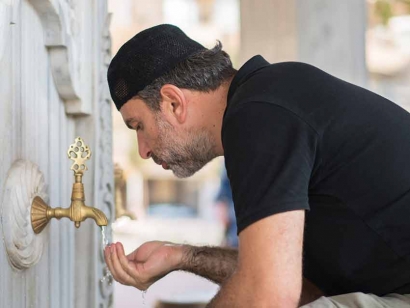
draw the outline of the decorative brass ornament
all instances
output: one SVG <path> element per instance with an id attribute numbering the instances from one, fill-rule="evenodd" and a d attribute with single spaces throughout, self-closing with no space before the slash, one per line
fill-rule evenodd
<path id="1" fill-rule="evenodd" d="M 80 137 L 75 138 L 75 143 L 71 144 L 67 152 L 68 158 L 73 160 L 74 162 L 70 169 L 71 170 L 73 170 L 75 175 L 80 173 L 82 174 L 87 170 L 88 170 L 87 166 L 85 165 L 85 161 L 89 159 L 91 156 L 91 151 L 89 148 L 83 141 Z"/>
<path id="2" fill-rule="evenodd" d="M 33 199 L 31 210 L 31 220 L 33 229 L 36 234 L 39 234 L 45 227 L 51 218 L 59 218 L 66 217 L 75 222 L 75 226 L 79 228 L 81 222 L 88 218 L 93 218 L 98 226 L 105 226 L 109 223 L 103 212 L 93 207 L 86 206 L 84 202 L 85 200 L 84 187 L 82 181 L 82 177 L 84 173 L 88 169 L 84 162 L 91 157 L 91 151 L 81 138 L 77 137 L 72 145 L 71 144 L 67 152 L 69 158 L 73 160 L 74 162 L 70 169 L 74 171 L 75 182 L 73 184 L 71 200 L 71 204 L 69 208 L 52 208 L 49 206 L 38 196 Z"/>

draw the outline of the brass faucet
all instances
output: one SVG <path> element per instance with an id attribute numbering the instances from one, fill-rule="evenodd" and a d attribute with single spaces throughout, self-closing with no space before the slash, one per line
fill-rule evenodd
<path id="1" fill-rule="evenodd" d="M 46 226 L 51 218 L 59 218 L 66 217 L 75 222 L 75 226 L 79 228 L 81 222 L 88 218 L 93 218 L 98 226 L 105 226 L 109 223 L 103 212 L 93 207 L 86 206 L 84 202 L 85 200 L 84 187 L 82 181 L 82 177 L 84 173 L 88 169 L 84 162 L 91 157 L 91 151 L 88 146 L 84 144 L 83 140 L 78 136 L 75 141 L 69 148 L 67 152 L 69 158 L 73 160 L 74 162 L 70 169 L 74 171 L 75 182 L 73 184 L 71 200 L 71 204 L 69 208 L 52 208 L 45 203 L 41 198 L 37 196 L 33 199 L 31 211 L 31 216 L 32 228 L 36 234 L 40 233 Z"/>
<path id="2" fill-rule="evenodd" d="M 126 181 L 123 170 L 121 168 L 118 164 L 115 164 L 114 167 L 115 192 L 114 196 L 115 204 L 115 216 L 117 220 L 119 217 L 126 216 L 133 220 L 137 220 L 134 214 L 126 210 Z"/>

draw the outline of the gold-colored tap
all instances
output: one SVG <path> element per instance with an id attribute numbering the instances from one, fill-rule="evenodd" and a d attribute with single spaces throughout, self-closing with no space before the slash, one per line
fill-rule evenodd
<path id="1" fill-rule="evenodd" d="M 88 218 L 93 218 L 98 226 L 105 226 L 109 223 L 103 212 L 93 207 L 86 206 L 84 202 L 85 200 L 84 187 L 82 181 L 82 177 L 84 173 L 88 169 L 84 162 L 91 157 L 91 151 L 87 145 L 85 145 L 82 139 L 79 136 L 69 148 L 67 152 L 69 158 L 73 160 L 74 162 L 70 169 L 74 171 L 75 182 L 73 184 L 71 200 L 71 204 L 69 208 L 52 208 L 45 203 L 41 198 L 37 196 L 33 199 L 31 211 L 31 220 L 33 229 L 36 234 L 40 233 L 46 226 L 51 218 L 55 218 L 59 219 L 65 217 L 75 222 L 75 226 L 79 228 L 81 222 Z"/>
<path id="2" fill-rule="evenodd" d="M 126 181 L 123 170 L 121 168 L 118 164 L 115 164 L 114 167 L 115 192 L 114 196 L 115 204 L 115 209 L 116 219 L 120 218 L 118 217 L 126 216 L 133 220 L 137 219 L 136 218 L 134 214 L 126 210 Z"/>

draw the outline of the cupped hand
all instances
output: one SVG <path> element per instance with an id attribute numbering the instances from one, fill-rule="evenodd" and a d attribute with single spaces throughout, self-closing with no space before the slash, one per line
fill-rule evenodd
<path id="1" fill-rule="evenodd" d="M 155 282 L 169 273 L 180 268 L 183 258 L 183 246 L 174 244 L 169 242 L 153 241 L 151 242 L 146 242 L 130 254 L 126 256 L 124 252 L 123 244 L 119 243 L 112 244 L 106 247 L 104 252 L 107 265 L 115 280 L 125 285 L 133 286 L 141 290 L 145 290 Z"/>

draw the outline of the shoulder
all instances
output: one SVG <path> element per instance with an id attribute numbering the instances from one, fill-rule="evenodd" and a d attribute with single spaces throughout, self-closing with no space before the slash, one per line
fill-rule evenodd
<path id="1" fill-rule="evenodd" d="M 322 93 L 328 91 L 321 85 L 335 78 L 312 65 L 301 62 L 282 62 L 280 63 L 270 64 L 256 70 L 240 79 L 235 86 L 235 89 L 230 97 L 225 115 L 226 120 L 250 102 L 263 102 L 271 104 L 271 108 L 280 107 L 285 109 L 307 120 L 312 111 L 320 101 L 313 102 L 309 99 L 314 91 Z"/>
<path id="2" fill-rule="evenodd" d="M 280 62 L 271 64 L 263 68 L 259 71 L 253 76 L 255 79 L 264 78 L 270 76 L 275 76 L 280 75 L 281 78 L 295 77 L 295 73 L 306 75 L 326 73 L 313 65 L 302 62 Z"/>
<path id="3" fill-rule="evenodd" d="M 236 82 L 234 94 L 230 97 L 229 105 L 234 106 L 245 101 L 262 101 L 271 102 L 275 101 L 277 103 L 281 101 L 293 97 L 299 93 L 306 93 L 313 87 L 321 83 L 325 79 L 330 79 L 335 78 L 312 65 L 301 62 L 282 62 L 280 63 L 270 64 L 255 70 L 247 75 L 242 77 Z"/>

